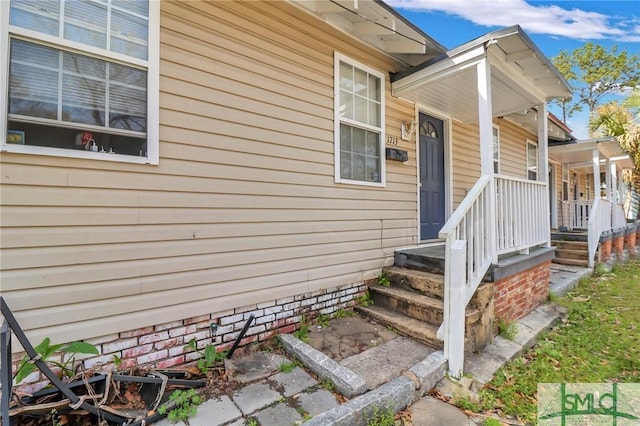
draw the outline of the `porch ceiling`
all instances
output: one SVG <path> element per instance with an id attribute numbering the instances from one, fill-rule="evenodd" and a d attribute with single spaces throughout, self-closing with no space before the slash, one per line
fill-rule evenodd
<path id="1" fill-rule="evenodd" d="M 633 164 L 628 154 L 622 149 L 617 141 L 611 137 L 607 138 L 585 140 L 574 143 L 551 146 L 549 146 L 548 151 L 549 158 L 563 164 L 568 164 L 573 165 L 572 169 L 587 169 L 592 168 L 592 160 L 593 150 L 599 150 L 601 161 L 606 158 L 616 162 L 621 168 L 633 168 Z"/>
<path id="2" fill-rule="evenodd" d="M 352 36 L 392 56 L 410 66 L 415 65 L 446 51 L 446 48 L 441 45 L 381 0 L 288 0 L 292 3 L 315 15 L 327 23 Z"/>
<path id="3" fill-rule="evenodd" d="M 528 109 L 554 98 L 570 96 L 570 90 L 566 82 L 548 60 L 522 31 L 518 25 L 499 31 L 493 32 L 392 77 L 392 88 L 394 95 L 413 101 L 420 105 L 446 114 L 462 122 L 476 122 L 478 118 L 478 86 L 476 66 L 482 59 L 487 58 L 491 67 L 491 95 L 493 116 L 504 116 L 514 113 L 526 114 Z"/>

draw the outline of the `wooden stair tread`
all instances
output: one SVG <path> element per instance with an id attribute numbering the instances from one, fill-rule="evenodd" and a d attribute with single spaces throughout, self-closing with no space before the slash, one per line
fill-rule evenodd
<path id="1" fill-rule="evenodd" d="M 444 277 L 443 275 L 426 271 L 414 269 L 404 268 L 396 266 L 392 266 L 384 269 L 389 273 L 395 273 L 410 276 L 421 279 L 425 279 L 434 281 L 439 282 L 444 282 Z"/>
<path id="2" fill-rule="evenodd" d="M 553 263 L 576 266 L 584 266 L 584 267 L 588 266 L 588 260 L 574 259 L 561 258 L 555 257 L 557 258 L 553 259 Z"/>

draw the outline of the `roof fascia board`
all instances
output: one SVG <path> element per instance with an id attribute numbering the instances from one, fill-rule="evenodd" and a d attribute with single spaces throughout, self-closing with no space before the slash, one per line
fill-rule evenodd
<path id="1" fill-rule="evenodd" d="M 392 82 L 392 88 L 395 95 L 399 95 L 413 88 L 417 85 L 425 84 L 464 70 L 476 64 L 485 57 L 486 51 L 484 45 L 480 45 L 468 51 L 460 52 L 456 55 L 448 58 L 440 60 L 428 68 L 423 68 L 413 73 Z"/>

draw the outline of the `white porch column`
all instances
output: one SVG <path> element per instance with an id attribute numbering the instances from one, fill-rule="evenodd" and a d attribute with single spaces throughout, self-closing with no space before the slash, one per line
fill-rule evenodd
<path id="1" fill-rule="evenodd" d="M 544 103 L 537 106 L 538 139 L 538 181 L 548 183 L 548 125 L 546 104 Z"/>
<path id="2" fill-rule="evenodd" d="M 594 149 L 592 152 L 593 174 L 594 176 L 593 182 L 594 188 L 594 199 L 601 198 L 601 192 L 600 185 L 601 187 L 600 176 L 599 153 L 599 149 Z"/>
<path id="3" fill-rule="evenodd" d="M 608 157 L 606 160 L 606 175 L 607 195 L 607 199 L 613 204 L 616 202 L 613 198 L 614 191 L 613 188 L 614 183 L 613 179 L 613 175 L 614 171 L 611 168 L 615 168 L 615 164 L 612 164 Z"/>
<path id="4" fill-rule="evenodd" d="M 477 65 L 478 106 L 480 155 L 481 165 L 481 175 L 493 174 L 493 138 L 492 115 L 491 86 L 491 72 L 489 63 L 487 58 L 483 58 Z"/>

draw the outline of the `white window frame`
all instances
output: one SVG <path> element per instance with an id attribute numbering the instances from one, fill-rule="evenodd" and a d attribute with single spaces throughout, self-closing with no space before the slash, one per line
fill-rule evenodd
<path id="1" fill-rule="evenodd" d="M 159 49 L 160 27 L 160 1 L 149 0 L 148 47 L 148 60 L 143 60 L 76 42 L 67 40 L 9 24 L 10 0 L 1 0 L 0 5 L 0 71 L 0 112 L 0 152 L 43 155 L 49 156 L 123 162 L 159 165 Z M 9 41 L 10 37 L 103 60 L 115 62 L 143 69 L 147 71 L 147 157 L 141 157 L 118 154 L 109 154 L 87 151 L 14 144 L 7 144 L 7 138 L 9 71 Z M 96 127 L 96 131 L 105 131 Z"/>
<path id="2" fill-rule="evenodd" d="M 386 164 L 385 141 L 385 111 L 386 81 L 384 73 L 374 69 L 338 52 L 334 52 L 334 152 L 335 182 L 338 183 L 380 187 L 386 187 Z M 380 127 L 376 127 L 363 123 L 352 120 L 341 118 L 339 109 L 340 105 L 340 63 L 341 61 L 360 69 L 379 78 L 381 82 L 380 119 Z M 346 179 L 342 179 L 340 174 L 341 170 L 340 165 L 340 124 L 344 121 L 345 124 L 354 125 L 364 129 L 379 132 L 380 136 L 380 182 L 371 182 Z"/>
<path id="3" fill-rule="evenodd" d="M 540 171 L 538 155 L 538 145 L 534 140 L 526 139 L 526 166 L 525 179 L 533 181 L 538 181 L 540 176 Z M 529 178 L 529 145 L 535 146 L 536 154 L 534 155 L 536 167 L 536 178 L 537 179 L 533 180 Z"/>
<path id="4" fill-rule="evenodd" d="M 500 128 L 496 125 L 492 125 L 493 131 L 493 139 L 492 141 L 493 145 L 497 145 L 497 150 L 494 151 L 497 153 L 497 159 L 494 153 L 493 159 L 493 163 L 494 167 L 493 170 L 495 174 L 500 174 Z"/>

